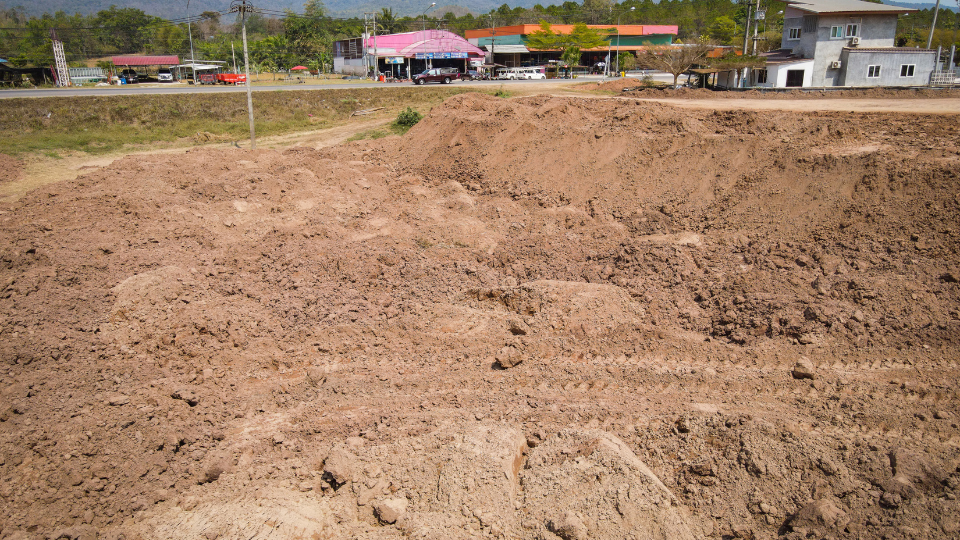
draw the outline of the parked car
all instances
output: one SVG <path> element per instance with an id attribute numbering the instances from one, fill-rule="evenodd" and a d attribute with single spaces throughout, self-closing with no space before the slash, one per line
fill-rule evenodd
<path id="1" fill-rule="evenodd" d="M 446 84 L 448 84 L 455 80 L 461 79 L 461 74 L 454 68 L 433 68 L 413 76 L 412 81 L 415 84 L 421 85 L 430 82 L 436 82 Z"/>
<path id="2" fill-rule="evenodd" d="M 171 82 L 174 80 L 172 72 L 167 68 L 160 68 L 158 71 L 157 81 L 162 82 Z"/>
<path id="3" fill-rule="evenodd" d="M 138 76 L 136 71 L 132 69 L 126 68 L 128 69 L 123 69 L 120 73 L 120 77 L 124 79 L 127 84 L 134 84 L 138 82 Z"/>
<path id="4" fill-rule="evenodd" d="M 482 73 L 476 70 L 468 70 L 462 74 L 462 80 L 488 80 L 489 76 L 485 73 Z"/>

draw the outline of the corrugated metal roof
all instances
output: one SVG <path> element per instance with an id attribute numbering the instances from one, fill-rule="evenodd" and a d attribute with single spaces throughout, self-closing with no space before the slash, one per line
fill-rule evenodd
<path id="1" fill-rule="evenodd" d="M 784 0 L 790 6 L 803 11 L 820 14 L 833 13 L 909 13 L 917 11 L 916 9 L 908 8 L 898 6 L 879 4 L 857 0 Z"/>
<path id="2" fill-rule="evenodd" d="M 113 64 L 119 66 L 143 66 L 166 65 L 176 65 L 180 63 L 177 55 L 166 55 L 164 56 L 116 56 L 112 58 Z"/>

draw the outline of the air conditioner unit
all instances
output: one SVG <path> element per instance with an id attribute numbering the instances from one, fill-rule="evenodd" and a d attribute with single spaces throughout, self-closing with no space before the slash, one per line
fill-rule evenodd
<path id="1" fill-rule="evenodd" d="M 832 69 L 837 69 L 841 68 L 843 62 L 839 61 L 832 61 L 829 67 Z"/>
<path id="2" fill-rule="evenodd" d="M 860 41 L 860 37 L 859 36 L 855 36 L 851 38 L 850 43 L 853 46 L 859 45 Z"/>

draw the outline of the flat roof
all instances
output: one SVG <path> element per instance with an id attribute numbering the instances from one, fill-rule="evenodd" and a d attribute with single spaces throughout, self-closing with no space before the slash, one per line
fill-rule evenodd
<path id="1" fill-rule="evenodd" d="M 166 65 L 176 65 L 180 63 L 177 55 L 164 55 L 162 56 L 116 56 L 112 57 L 113 64 L 117 66 L 143 66 Z"/>
<path id="2" fill-rule="evenodd" d="M 898 14 L 917 12 L 917 9 L 875 3 L 858 0 L 784 0 L 787 5 L 799 10 L 819 14 L 873 13 Z"/>
<path id="3" fill-rule="evenodd" d="M 605 30 L 617 30 L 620 36 L 671 35 L 678 35 L 678 25 L 586 25 L 590 28 Z M 511 35 L 528 35 L 541 30 L 540 24 L 523 24 L 518 25 L 468 30 L 464 33 L 467 39 Z M 568 34 L 573 31 L 574 25 L 554 24 L 550 27 L 554 33 L 563 34 Z"/>

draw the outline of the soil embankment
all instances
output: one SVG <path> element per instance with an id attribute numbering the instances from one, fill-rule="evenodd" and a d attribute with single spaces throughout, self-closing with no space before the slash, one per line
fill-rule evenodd
<path id="1" fill-rule="evenodd" d="M 282 537 L 381 538 L 805 538 L 808 533 L 845 538 L 945 538 L 960 532 L 957 381 L 960 337 L 958 127 L 937 115 L 696 111 L 633 99 L 520 98 L 461 95 L 437 107 L 403 138 L 276 151 L 198 149 L 183 156 L 131 156 L 72 181 L 43 186 L 0 210 L 0 537 L 250 538 Z"/>

